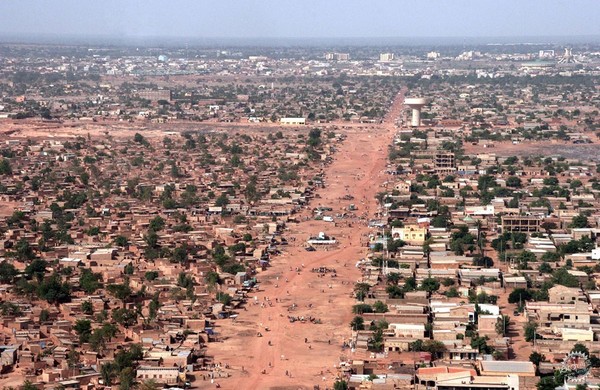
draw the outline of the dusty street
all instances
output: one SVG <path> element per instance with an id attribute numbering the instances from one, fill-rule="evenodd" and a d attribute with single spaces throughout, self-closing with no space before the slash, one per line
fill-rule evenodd
<path id="1" fill-rule="evenodd" d="M 241 311 L 237 320 L 219 320 L 217 330 L 224 339 L 222 343 L 209 344 L 208 353 L 223 367 L 228 364 L 231 377 L 214 379 L 224 388 L 237 389 L 313 388 L 314 384 L 331 385 L 337 372 L 334 367 L 348 350 L 342 351 L 341 344 L 350 337 L 351 306 L 355 303 L 352 297 L 353 284 L 361 277 L 355 263 L 367 254 L 365 237 L 370 233 L 366 222 L 378 211 L 374 197 L 383 181 L 387 157 L 387 148 L 395 132 L 394 119 L 401 115 L 403 95 L 399 93 L 385 122 L 372 129 L 365 130 L 350 129 L 345 131 L 347 138 L 334 157 L 332 164 L 326 168 L 326 188 L 319 191 L 320 199 L 315 199 L 309 209 L 320 205 L 333 207 L 333 216 L 353 202 L 358 208 L 357 215 L 367 218 L 352 220 L 338 220 L 334 223 L 308 219 L 311 210 L 304 210 L 300 224 L 291 225 L 284 236 L 293 238 L 285 253 L 272 259 L 272 267 L 258 275 L 261 291 L 253 293 L 247 305 L 247 311 Z M 336 249 L 307 252 L 302 248 L 307 237 L 322 231 L 336 238 L 340 244 Z M 313 317 L 320 320 L 320 324 L 296 322 L 290 323 L 287 315 Z M 321 278 L 310 269 L 322 266 L 336 269 L 337 277 L 326 274 Z M 194 384 L 202 388 L 209 388 L 215 385 L 201 379 Z M 347 202 L 340 199 L 348 193 L 355 199 Z M 256 337 L 259 331 L 263 337 Z"/>

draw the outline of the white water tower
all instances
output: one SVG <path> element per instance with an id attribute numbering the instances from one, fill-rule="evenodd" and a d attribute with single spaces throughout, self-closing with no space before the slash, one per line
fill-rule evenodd
<path id="1" fill-rule="evenodd" d="M 429 103 L 429 99 L 425 98 L 406 98 L 404 103 L 412 109 L 412 114 L 411 127 L 420 127 L 420 116 L 421 108 Z"/>

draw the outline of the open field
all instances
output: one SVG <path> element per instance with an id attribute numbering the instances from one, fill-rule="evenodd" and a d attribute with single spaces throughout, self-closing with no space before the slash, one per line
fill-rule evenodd
<path id="1" fill-rule="evenodd" d="M 559 156 L 571 159 L 596 160 L 600 157 L 600 144 L 574 144 L 571 142 L 552 140 L 554 141 L 541 141 L 523 142 L 516 144 L 509 142 L 494 142 L 494 148 L 485 148 L 481 145 L 475 145 L 465 144 L 465 154 L 490 153 L 494 153 L 499 156 L 532 156 L 555 157 Z"/>

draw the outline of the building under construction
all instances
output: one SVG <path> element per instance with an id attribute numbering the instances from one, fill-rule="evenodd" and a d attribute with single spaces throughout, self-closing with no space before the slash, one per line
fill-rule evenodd
<path id="1" fill-rule="evenodd" d="M 542 219 L 536 216 L 507 215 L 501 217 L 502 224 L 501 226 L 502 232 L 538 232 L 540 229 Z"/>
<path id="2" fill-rule="evenodd" d="M 434 157 L 434 162 L 435 172 L 438 174 L 450 174 L 455 172 L 456 170 L 455 156 L 454 153 L 445 151 L 437 151 Z"/>

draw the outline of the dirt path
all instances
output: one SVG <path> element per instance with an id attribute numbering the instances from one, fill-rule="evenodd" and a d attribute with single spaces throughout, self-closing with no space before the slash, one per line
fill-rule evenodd
<path id="1" fill-rule="evenodd" d="M 367 218 L 350 220 L 336 220 L 336 224 L 312 220 L 310 210 L 303 210 L 300 223 L 291 226 L 284 236 L 292 238 L 286 252 L 272 260 L 272 267 L 258 275 L 260 290 L 249 300 L 246 311 L 241 311 L 236 321 L 220 321 L 217 331 L 226 338 L 222 343 L 209 344 L 209 352 L 221 366 L 229 365 L 231 377 L 216 379 L 223 389 L 268 389 L 301 388 L 312 389 L 315 384 L 331 384 L 336 374 L 334 366 L 346 352 L 341 351 L 341 345 L 350 335 L 349 323 L 352 318 L 351 307 L 354 303 L 352 296 L 353 285 L 361 276 L 354 263 L 367 254 L 365 239 L 369 232 L 367 221 L 377 210 L 375 195 L 383 182 L 387 158 L 387 148 L 395 132 L 394 119 L 401 114 L 404 97 L 402 92 L 396 98 L 384 123 L 367 130 L 344 129 L 347 138 L 336 154 L 331 165 L 326 168 L 326 188 L 319 191 L 320 199 L 315 199 L 310 208 L 320 205 L 333 207 L 332 215 L 342 212 L 352 202 L 358 207 L 357 215 L 361 216 L 366 213 Z M 335 237 L 340 244 L 337 249 L 308 252 L 303 249 L 303 244 L 309 235 L 315 235 L 321 231 Z M 290 322 L 287 315 L 315 317 L 321 320 L 321 324 Z M 334 278 L 328 274 L 321 278 L 310 269 L 322 266 L 335 268 L 338 275 Z M 194 384 L 203 389 L 215 386 L 201 380 Z M 349 202 L 340 200 L 346 193 L 355 197 Z M 256 337 L 259 331 L 264 337 Z"/>

